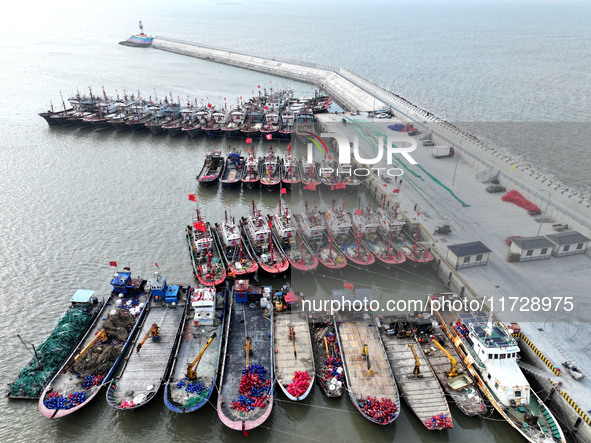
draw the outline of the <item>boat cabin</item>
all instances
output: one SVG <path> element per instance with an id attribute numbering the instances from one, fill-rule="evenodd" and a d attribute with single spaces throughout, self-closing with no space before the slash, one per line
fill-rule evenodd
<path id="1" fill-rule="evenodd" d="M 254 242 L 265 242 L 269 240 L 269 236 L 270 232 L 268 224 L 264 220 L 258 213 L 257 216 L 253 216 L 248 218 L 248 228 L 250 236 Z"/>
<path id="2" fill-rule="evenodd" d="M 70 301 L 73 306 L 77 306 L 91 304 L 98 304 L 98 299 L 99 298 L 95 297 L 96 291 L 80 289 L 75 292 Z"/>
<path id="3" fill-rule="evenodd" d="M 306 237 L 311 240 L 321 240 L 323 236 L 324 228 L 320 214 L 316 211 L 312 212 L 306 212 L 301 219 L 302 223 L 303 232 Z"/>
<path id="4" fill-rule="evenodd" d="M 328 226 L 329 229 L 334 236 L 345 235 L 349 233 L 352 223 L 350 215 L 341 210 L 336 211 L 327 211 L 326 217 Z"/>
<path id="5" fill-rule="evenodd" d="M 479 241 L 453 245 L 448 245 L 447 260 L 456 270 L 470 267 L 487 265 L 489 255 L 492 251 L 481 242 Z"/>
<path id="6" fill-rule="evenodd" d="M 167 286 L 168 286 L 165 278 L 161 274 L 159 270 L 154 273 L 154 278 L 148 281 L 148 286 L 153 297 L 154 301 L 159 302 L 163 301 L 165 297 Z"/>
<path id="7" fill-rule="evenodd" d="M 352 216 L 353 224 L 357 232 L 361 232 L 363 235 L 375 233 L 379 226 L 379 221 L 376 215 L 369 207 L 366 211 L 359 210 L 359 209 L 354 212 Z"/>
<path id="8" fill-rule="evenodd" d="M 223 240 L 226 246 L 235 246 L 240 245 L 241 241 L 241 237 L 240 228 L 233 222 L 222 222 L 222 232 Z"/>
<path id="9" fill-rule="evenodd" d="M 194 325 L 198 326 L 205 325 L 212 325 L 215 317 L 216 297 L 216 290 L 212 287 L 200 287 L 194 289 L 191 298 L 191 305 L 194 310 Z"/>
<path id="10" fill-rule="evenodd" d="M 276 213 L 273 216 L 274 222 L 274 226 L 278 234 L 282 240 L 288 240 L 293 237 L 296 231 L 296 227 L 294 223 L 293 219 L 286 209 L 282 214 Z"/>
<path id="11" fill-rule="evenodd" d="M 590 239 L 575 231 L 568 231 L 566 232 L 560 232 L 555 234 L 547 235 L 546 237 L 553 245 L 551 254 L 555 257 L 561 257 L 585 253 L 589 244 Z"/>

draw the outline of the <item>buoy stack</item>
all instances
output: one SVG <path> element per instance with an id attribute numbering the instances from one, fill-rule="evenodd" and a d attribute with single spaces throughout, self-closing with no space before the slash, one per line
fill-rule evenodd
<path id="1" fill-rule="evenodd" d="M 298 399 L 306 392 L 311 382 L 311 378 L 307 371 L 295 371 L 292 383 L 287 386 L 287 392 Z"/>
<path id="2" fill-rule="evenodd" d="M 382 398 L 378 401 L 376 397 L 368 397 L 365 399 L 358 399 L 358 404 L 361 411 L 366 415 L 380 424 L 387 424 L 393 421 L 397 412 L 397 406 L 390 399 Z"/>
<path id="3" fill-rule="evenodd" d="M 231 403 L 231 408 L 243 412 L 247 412 L 257 408 L 264 408 L 268 405 L 266 401 L 271 388 L 271 380 L 266 379 L 267 370 L 261 365 L 250 365 L 248 369 L 245 367 L 242 372 L 242 377 L 239 386 L 239 396 L 237 400 L 233 399 Z"/>

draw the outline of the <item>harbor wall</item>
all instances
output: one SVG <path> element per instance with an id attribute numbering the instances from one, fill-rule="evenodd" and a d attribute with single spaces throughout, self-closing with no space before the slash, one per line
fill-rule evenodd
<path id="1" fill-rule="evenodd" d="M 551 217 L 553 222 L 568 224 L 570 229 L 574 229 L 591 238 L 591 200 L 588 195 L 570 189 L 555 179 L 547 176 L 536 170 L 526 161 L 508 153 L 500 148 L 484 142 L 426 110 L 344 68 L 279 57 L 247 54 L 243 52 L 188 42 L 160 36 L 155 36 L 151 45 L 157 49 L 189 56 L 317 85 L 327 93 L 346 110 L 357 112 L 391 108 L 398 119 L 405 123 L 412 123 L 420 130 L 431 133 L 436 144 L 448 144 L 454 147 L 459 158 L 479 171 L 475 179 L 483 182 L 495 178 L 508 189 L 516 189 L 537 205 L 545 212 L 546 218 Z"/>

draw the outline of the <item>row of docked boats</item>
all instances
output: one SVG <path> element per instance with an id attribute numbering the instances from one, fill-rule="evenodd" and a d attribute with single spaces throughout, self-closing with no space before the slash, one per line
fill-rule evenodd
<path id="1" fill-rule="evenodd" d="M 117 272 L 111 282 L 113 290 L 108 302 L 98 304 L 99 312 L 81 340 L 70 348 L 70 354 L 39 396 L 39 409 L 46 418 L 60 418 L 71 414 L 88 404 L 105 385 L 107 404 L 118 410 L 136 409 L 150 402 L 164 388 L 164 403 L 172 412 L 185 413 L 196 411 L 210 400 L 216 386 L 218 395 L 216 407 L 219 418 L 226 426 L 244 433 L 262 424 L 271 414 L 275 394 L 275 381 L 286 397 L 293 401 L 301 401 L 309 395 L 316 381 L 328 398 L 340 397 L 347 391 L 354 407 L 369 421 L 381 425 L 392 423 L 401 414 L 400 396 L 428 430 L 442 430 L 454 427 L 446 396 L 468 417 L 487 414 L 485 399 L 527 440 L 533 442 L 565 442 L 561 428 L 550 411 L 531 389 L 516 362 L 519 349 L 509 330 L 500 323 L 479 314 L 436 311 L 436 315 L 373 317 L 367 313 L 341 313 L 334 317 L 321 313 L 308 314 L 302 308 L 303 295 L 286 286 L 279 290 L 250 284 L 249 280 L 237 280 L 231 290 L 200 286 L 169 285 L 158 269 L 152 280 L 132 279 L 129 271 Z M 355 292 L 333 291 L 333 297 L 348 297 L 352 300 L 371 299 L 371 291 L 362 289 Z M 458 297 L 452 294 L 429 295 L 429 302 L 444 297 Z"/>
<path id="2" fill-rule="evenodd" d="M 257 189 L 261 187 L 270 192 L 280 189 L 288 190 L 302 188 L 303 190 L 316 191 L 321 189 L 333 191 L 343 190 L 352 193 L 358 192 L 361 185 L 361 180 L 354 176 L 351 164 L 339 164 L 332 160 L 326 159 L 312 163 L 308 163 L 300 159 L 293 159 L 290 144 L 287 148 L 287 155 L 283 157 L 274 152 L 271 144 L 267 155 L 257 157 L 250 149 L 245 157 L 240 150 L 232 150 L 225 158 L 219 150 L 212 151 L 206 154 L 203 166 L 196 177 L 198 183 L 202 186 L 210 186 L 221 183 L 222 187 L 230 189 L 242 186 L 248 189 Z"/>
<path id="3" fill-rule="evenodd" d="M 254 275 L 260 270 L 273 277 L 285 274 L 288 269 L 301 272 L 313 272 L 321 265 L 327 271 L 338 271 L 349 265 L 363 268 L 377 263 L 387 269 L 408 262 L 415 265 L 427 263 L 433 259 L 432 254 L 417 241 L 417 230 L 411 235 L 403 230 L 405 223 L 398 213 L 397 208 L 388 208 L 384 205 L 376 210 L 369 207 L 364 208 L 358 207 L 353 214 L 345 211 L 344 207 L 333 207 L 321 213 L 316 206 L 312 209 L 307 206 L 303 212 L 294 216 L 280 198 L 278 211 L 265 217 L 252 201 L 251 214 L 238 220 L 226 211 L 224 221 L 212 224 L 206 221 L 198 208 L 192 224 L 187 226 L 186 235 L 194 272 L 201 284 L 209 286 L 218 286 L 223 284 L 227 278 L 241 279 Z"/>
<path id="4" fill-rule="evenodd" d="M 102 95 L 94 95 L 89 87 L 90 96 L 76 95 L 68 99 L 71 107 L 67 107 L 62 96 L 62 110 L 55 111 L 52 104 L 48 111 L 39 114 L 51 126 L 67 126 L 81 128 L 93 128 L 100 131 L 113 128 L 117 131 L 133 130 L 135 133 L 148 131 L 155 135 L 167 133 L 174 137 L 185 133 L 192 138 L 205 134 L 211 137 L 225 136 L 232 137 L 262 137 L 266 139 L 278 138 L 288 140 L 296 133 L 312 132 L 314 113 L 327 111 L 332 102 L 331 97 L 321 95 L 317 90 L 313 98 L 294 98 L 292 88 L 263 90 L 256 96 L 247 101 L 237 100 L 233 108 L 225 102 L 217 105 L 187 101 L 185 105 L 181 105 L 180 99 L 175 102 L 172 95 L 161 100 L 143 99 L 140 94 L 113 98 L 108 97 L 103 88 Z"/>

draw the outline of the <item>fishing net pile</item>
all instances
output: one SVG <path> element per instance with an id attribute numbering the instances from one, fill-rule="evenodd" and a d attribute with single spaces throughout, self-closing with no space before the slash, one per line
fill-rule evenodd
<path id="1" fill-rule="evenodd" d="M 36 348 L 39 361 L 34 356 L 26 367 L 20 372 L 17 378 L 9 387 L 9 394 L 33 399 L 39 397 L 44 388 L 85 331 L 92 317 L 92 313 L 77 309 L 72 309 L 59 319 L 57 325 L 48 338 Z"/>
<path id="2" fill-rule="evenodd" d="M 126 342 L 130 332 L 136 321 L 135 317 L 124 310 L 120 310 L 115 314 L 109 315 L 102 325 L 107 335 L 107 340 L 94 345 L 82 356 L 78 360 L 72 367 L 72 371 L 78 374 L 82 377 L 86 377 L 91 374 L 97 375 L 107 373 L 121 353 L 121 345 Z"/>

